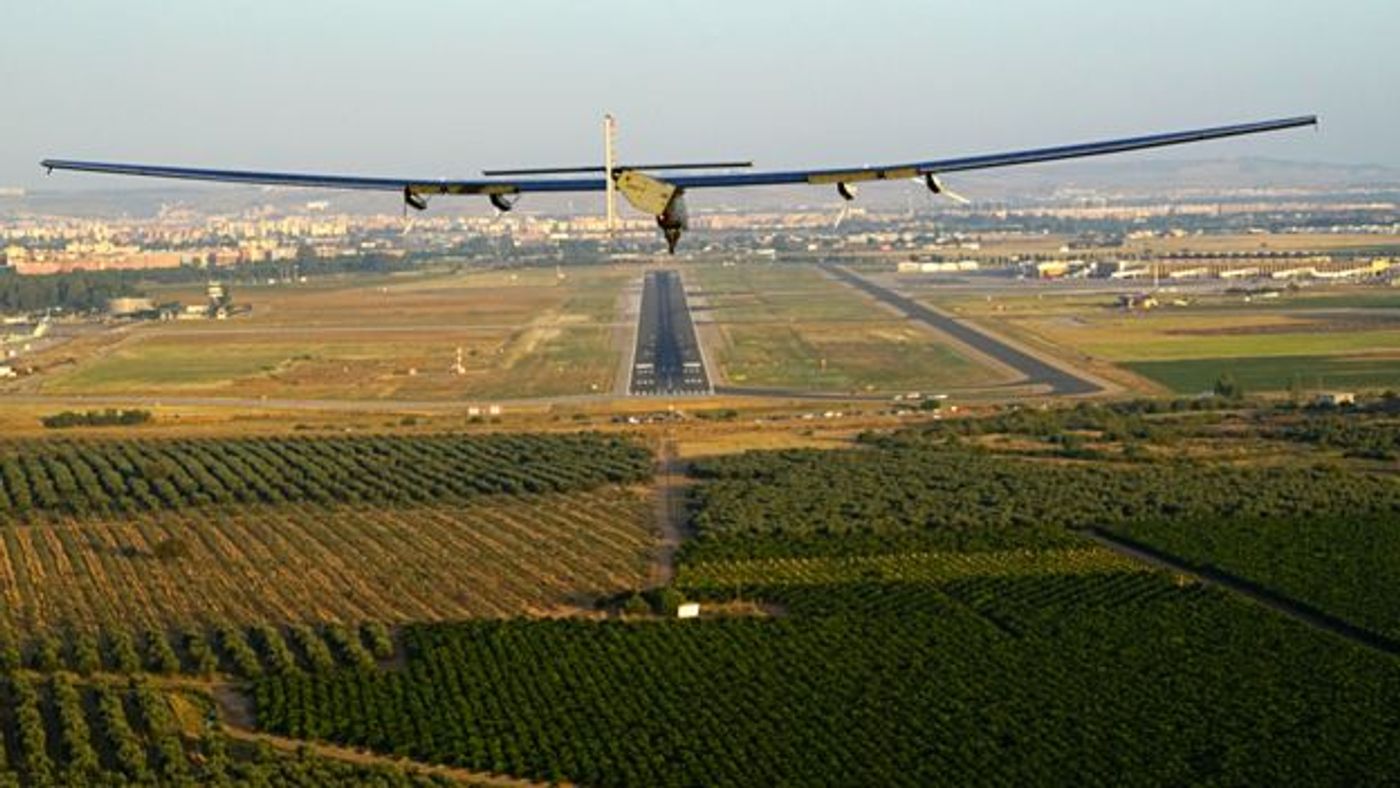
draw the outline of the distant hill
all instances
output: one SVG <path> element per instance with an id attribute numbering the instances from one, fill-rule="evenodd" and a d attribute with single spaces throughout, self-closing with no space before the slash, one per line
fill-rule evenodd
<path id="1" fill-rule="evenodd" d="M 1023 192 L 1072 188 L 1092 188 L 1110 191 L 1143 190 L 1157 193 L 1187 189 L 1226 191 L 1259 188 L 1339 189 L 1400 187 L 1400 169 L 1374 165 L 1345 165 L 1257 158 L 1189 160 L 1167 160 L 1147 158 L 1123 158 L 1115 160 L 1086 161 L 966 174 L 958 177 L 976 180 L 979 185 L 1016 189 Z"/>

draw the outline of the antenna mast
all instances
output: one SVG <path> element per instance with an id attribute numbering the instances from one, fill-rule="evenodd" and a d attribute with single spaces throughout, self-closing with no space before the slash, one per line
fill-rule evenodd
<path id="1" fill-rule="evenodd" d="M 616 226 L 615 205 L 615 184 L 613 176 L 615 131 L 615 121 L 611 113 L 606 113 L 603 122 L 604 144 L 604 166 L 606 213 L 606 227 L 610 236 L 614 231 Z"/>

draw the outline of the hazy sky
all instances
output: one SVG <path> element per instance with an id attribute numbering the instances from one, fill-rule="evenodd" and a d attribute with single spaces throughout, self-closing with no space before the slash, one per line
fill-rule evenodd
<path id="1" fill-rule="evenodd" d="M 0 19 L 0 186 L 117 185 L 103 176 L 43 175 L 36 162 L 45 156 L 414 176 L 471 176 L 484 166 L 593 163 L 600 158 L 599 116 L 609 108 L 620 118 L 623 159 L 750 157 L 761 165 L 846 164 L 961 154 L 1316 112 L 1323 129 L 1200 146 L 1178 155 L 1203 158 L 1253 155 L 1301 160 L 1400 166 L 1400 1 L 1187 0 L 924 1 L 622 0 L 361 2 L 357 0 L 6 0 Z"/>

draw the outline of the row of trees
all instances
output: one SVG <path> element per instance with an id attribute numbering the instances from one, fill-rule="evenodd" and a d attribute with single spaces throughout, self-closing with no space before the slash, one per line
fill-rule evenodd
<path id="1" fill-rule="evenodd" d="M 47 416 L 41 417 L 40 421 L 45 428 L 58 429 L 77 427 L 122 426 L 133 426 L 148 423 L 152 418 L 152 414 L 149 410 L 135 409 L 109 409 L 102 410 L 76 411 L 64 411 Z"/>
<path id="2" fill-rule="evenodd" d="M 35 312 L 51 309 L 84 312 L 105 310 L 108 299 L 144 294 L 161 285 L 202 284 L 212 277 L 236 284 L 240 282 L 259 283 L 287 276 L 291 268 L 288 264 L 267 262 L 213 270 L 198 265 L 165 269 L 96 271 L 78 271 L 39 275 L 21 275 L 0 267 L 0 312 Z M 381 274 L 422 268 L 426 261 L 411 256 L 403 258 L 374 255 L 324 259 L 304 255 L 295 262 L 296 275 L 314 277 L 347 274 Z"/>
<path id="3" fill-rule="evenodd" d="M 1341 510 L 1325 516 L 1278 519 L 1222 519 L 1211 522 L 1189 522 L 1166 519 L 1116 523 L 1112 531 L 1195 564 L 1242 578 L 1359 626 L 1400 642 L 1400 600 L 1394 592 L 1400 585 L 1400 509 L 1398 505 L 1385 516 L 1350 515 Z"/>
<path id="4" fill-rule="evenodd" d="M 932 436 L 941 438 L 990 435 L 1025 435 L 1054 443 L 1089 434 L 1108 442 L 1169 443 L 1178 439 L 1223 434 L 1216 427 L 1229 417 L 1240 430 L 1232 434 L 1238 437 L 1292 440 L 1343 449 L 1352 456 L 1392 459 L 1400 446 L 1400 426 L 1394 419 L 1400 412 L 1400 399 L 1389 393 L 1354 406 L 1301 408 L 1293 403 L 1255 404 L 1245 411 L 1226 415 L 1217 411 L 1241 409 L 1240 401 L 1222 396 L 1184 400 L 1140 400 L 1109 403 L 1080 403 L 1072 408 L 1012 409 L 981 418 L 936 421 L 893 433 L 865 433 L 860 440 L 882 446 L 926 443 Z"/>
<path id="5" fill-rule="evenodd" d="M 700 537 L 684 549 L 692 566 L 721 568 L 708 573 L 720 579 L 737 571 L 716 559 L 799 556 L 888 555 L 920 551 L 999 550 L 1064 546 L 1078 541 L 1071 528 L 1105 528 L 1151 545 L 1180 558 L 1237 575 L 1382 635 L 1400 638 L 1400 605 L 1391 591 L 1400 581 L 1393 557 L 1400 553 L 1400 487 L 1392 477 L 1330 462 L 1246 466 L 1196 461 L 1161 462 L 1150 465 L 1038 461 L 944 446 L 938 433 L 912 431 L 868 440 L 869 450 L 842 453 L 802 451 L 752 454 L 702 461 L 695 469 L 706 481 L 694 495 Z M 1259 434 L 1356 452 L 1367 445 L 1391 448 L 1396 429 L 1382 416 L 1281 414 L 1258 425 Z M 945 428 L 1053 435 L 1060 429 L 1116 429 L 1140 417 L 1121 408 L 1086 407 L 1051 412 L 1025 411 Z M 1151 429 L 1190 430 L 1192 425 L 1142 423 Z"/>
<path id="6" fill-rule="evenodd" d="M 1379 460 L 1393 460 L 1400 456 L 1400 422 L 1382 417 L 1369 417 L 1360 413 L 1309 416 L 1299 422 L 1271 431 L 1274 437 L 1342 450 L 1346 455 Z"/>
<path id="7" fill-rule="evenodd" d="M 513 434 L 480 436 L 50 441 L 11 441 L 0 443 L 0 519 L 18 519 L 39 515 L 80 515 L 182 508 L 209 504 L 311 502 L 326 503 L 385 503 L 459 500 L 488 494 L 528 494 L 586 490 L 610 483 L 633 483 L 650 477 L 653 462 L 646 449 L 626 440 L 594 434 L 552 435 Z"/>
<path id="8" fill-rule="evenodd" d="M 273 731 L 539 779 L 611 785 L 890 784 L 1042 784 L 1371 782 L 1400 772 L 1400 685 L 1390 662 L 1203 587 L 1094 548 L 1072 529 L 1138 523 L 1296 522 L 1338 513 L 1381 521 L 1400 513 L 1400 491 L 1389 478 L 1326 466 L 1254 467 L 1176 462 L 1145 465 L 1029 460 L 944 445 L 948 435 L 911 432 L 854 450 L 753 453 L 699 461 L 693 505 L 699 536 L 682 552 L 678 593 L 707 601 L 743 598 L 777 606 L 783 617 L 721 617 L 689 621 L 513 621 L 413 626 L 405 632 L 406 664 L 401 669 L 270 673 L 254 682 L 258 719 Z M 1087 409 L 1057 414 L 1052 427 L 1123 431 L 1159 428 L 1145 412 Z M 1042 429 L 1032 413 L 1000 428 Z"/>
<path id="9" fill-rule="evenodd" d="M 1081 403 L 1071 408 L 1020 408 L 1005 410 L 983 418 L 934 421 L 894 433 L 868 433 L 861 436 L 862 441 L 879 445 L 925 443 L 932 437 L 995 435 L 999 434 L 1022 435 L 1046 439 L 1056 439 L 1072 433 L 1094 433 L 1109 441 L 1168 442 L 1198 433 L 1202 428 L 1221 419 L 1217 411 L 1239 407 L 1239 403 L 1218 397 L 1206 399 L 1172 400 L 1138 400 L 1109 403 Z"/>
<path id="10" fill-rule="evenodd" d="M 277 732 L 527 777 L 604 785 L 888 784 L 892 785 L 1196 783 L 1207 779 L 1247 785 L 1335 779 L 1363 783 L 1400 772 L 1400 694 L 1392 665 L 1199 586 L 1180 588 L 1167 576 L 1142 571 L 1018 577 L 1004 583 L 933 584 L 874 581 L 766 588 L 763 594 L 785 606 L 786 617 L 621 622 L 520 620 L 411 627 L 403 670 L 272 675 L 256 682 L 255 699 L 259 724 Z"/>
<path id="11" fill-rule="evenodd" d="M 1327 465 L 1258 466 L 1181 462 L 1140 465 L 1047 462 L 946 446 L 928 439 L 906 438 L 858 451 L 803 450 L 756 453 L 702 460 L 693 469 L 706 482 L 693 494 L 699 538 L 685 549 L 693 556 L 720 557 L 742 555 L 885 552 L 895 549 L 1003 549 L 1064 544 L 1070 529 L 1152 521 L 1204 524 L 1247 521 L 1301 521 L 1333 517 L 1379 520 L 1400 518 L 1400 489 L 1391 478 Z"/>
<path id="12" fill-rule="evenodd" d="M 37 636 L 24 643 L 8 633 L 0 632 L 0 672 L 28 669 L 45 673 L 67 671 L 83 677 L 102 672 L 130 675 L 141 673 L 209 675 L 218 672 L 251 679 L 267 673 L 334 670 L 339 668 L 370 669 L 395 655 L 395 644 L 387 626 L 372 621 L 357 627 L 334 624 L 317 627 L 299 625 L 283 628 L 265 624 L 248 627 L 219 622 L 209 627 L 186 627 L 171 632 L 153 631 L 136 632 L 112 626 L 100 632 L 78 631 Z"/>
<path id="13" fill-rule="evenodd" d="M 19 674 L 0 680 L 0 695 L 11 712 L 0 716 L 0 784 L 46 786 L 235 784 L 239 785 L 392 786 L 425 786 L 441 784 L 433 779 L 406 774 L 400 770 L 335 763 L 304 754 L 293 757 L 278 755 L 263 747 L 231 747 L 217 727 L 194 733 L 181 732 L 166 694 L 145 680 L 134 680 L 126 685 L 78 682 L 62 674 L 37 681 Z"/>
<path id="14" fill-rule="evenodd" d="M 139 292 L 134 275 L 129 272 L 79 272 L 36 276 L 20 275 L 0 268 L 0 312 L 33 312 L 58 308 L 70 311 L 81 312 L 105 309 L 108 299 L 135 295 Z"/>

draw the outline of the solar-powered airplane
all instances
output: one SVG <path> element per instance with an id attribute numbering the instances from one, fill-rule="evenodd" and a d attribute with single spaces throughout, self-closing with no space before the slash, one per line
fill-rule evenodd
<path id="1" fill-rule="evenodd" d="M 671 163 L 646 165 L 617 163 L 614 158 L 615 124 L 611 115 L 604 118 L 604 160 L 602 165 L 482 171 L 481 179 L 379 177 L 209 169 L 171 166 L 47 159 L 40 164 L 49 171 L 66 170 L 165 178 L 279 186 L 393 191 L 401 193 L 405 209 L 425 210 L 430 195 L 484 195 L 498 211 L 509 211 L 523 193 L 605 192 L 609 230 L 615 223 L 614 195 L 618 191 L 636 210 L 654 216 L 672 254 L 688 223 L 684 196 L 687 190 L 805 184 L 833 186 L 844 200 L 854 200 L 857 182 L 908 179 L 921 180 L 932 193 L 963 200 L 945 188 L 941 176 L 950 173 L 1104 155 L 1317 125 L 1317 117 L 1311 115 L 1026 150 L 884 165 L 748 172 L 752 162 Z"/>

